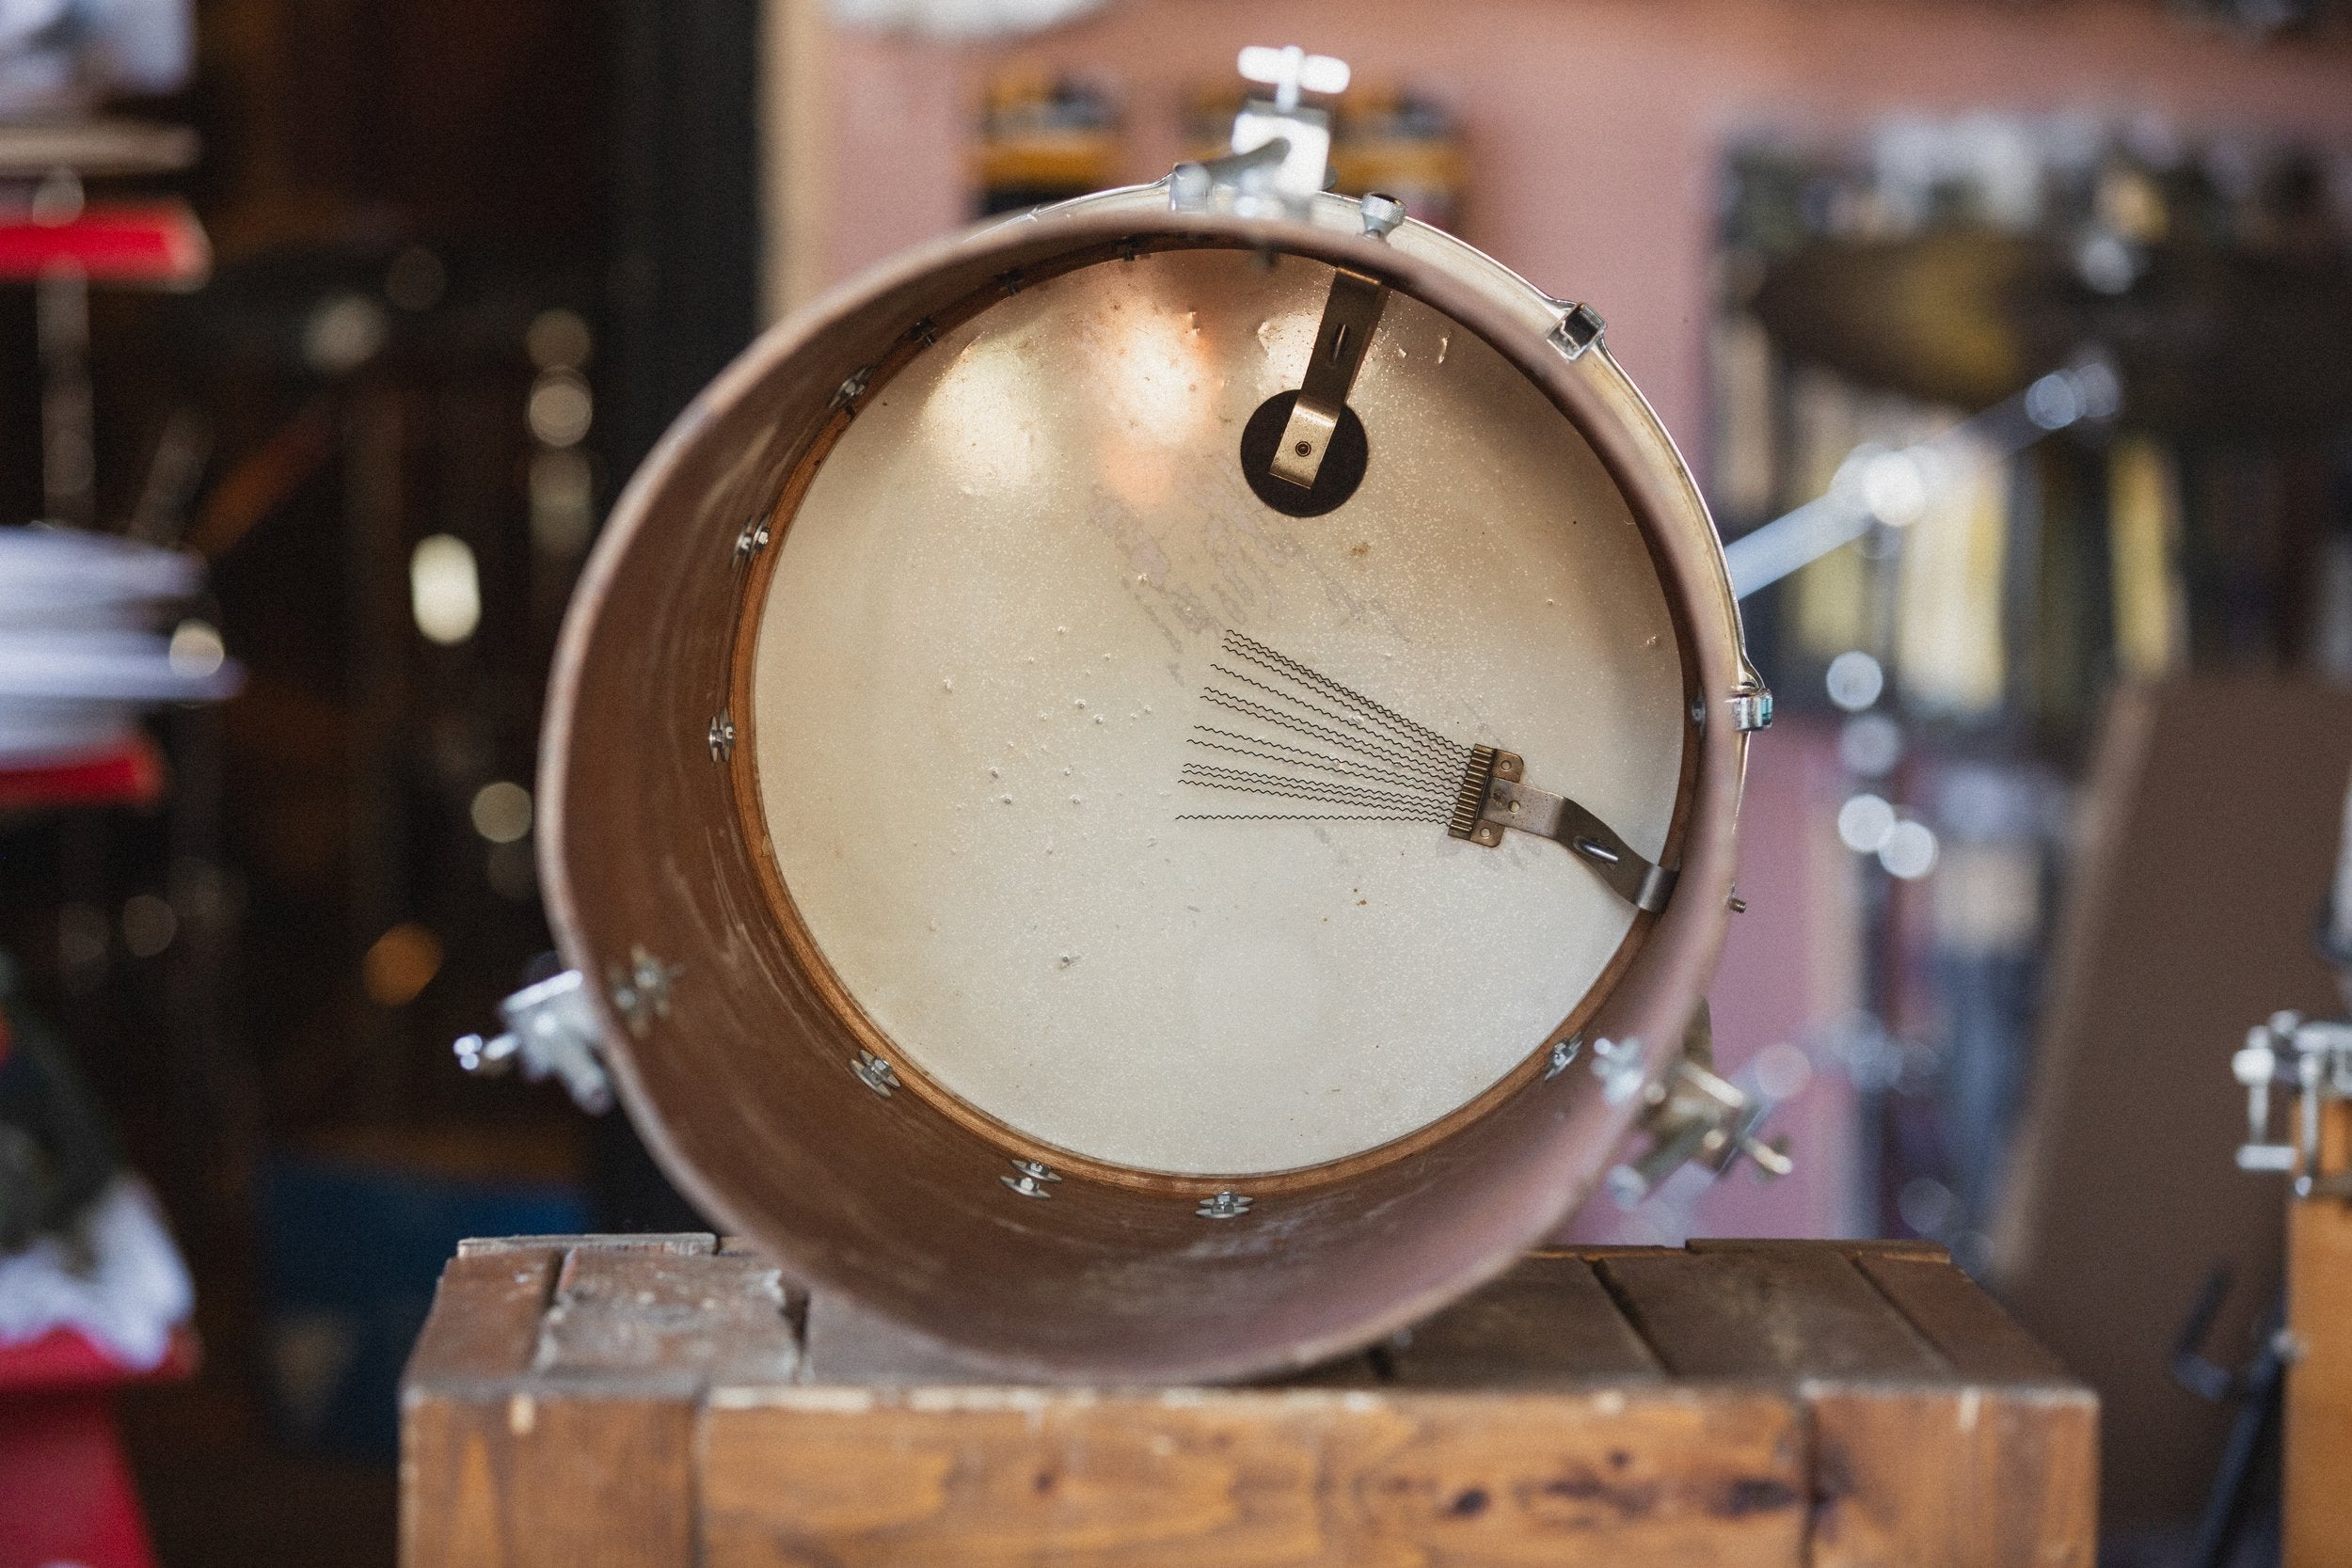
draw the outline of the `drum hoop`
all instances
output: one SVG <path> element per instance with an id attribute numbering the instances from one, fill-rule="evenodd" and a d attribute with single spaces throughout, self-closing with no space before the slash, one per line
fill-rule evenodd
<path id="1" fill-rule="evenodd" d="M 1285 1169 L 1200 1175 L 1155 1171 L 1112 1163 L 1038 1139 L 949 1089 L 922 1069 L 869 1014 L 824 956 L 781 872 L 759 785 L 755 667 L 769 590 L 800 507 L 834 446 L 854 421 L 857 404 L 877 394 L 941 336 L 985 313 L 1017 290 L 1042 284 L 1089 268 L 1171 251 L 1240 248 L 1231 241 L 1160 233 L 1078 247 L 1025 267 L 1016 285 L 1000 280 L 930 314 L 869 369 L 859 397 L 831 409 L 798 458 L 765 522 L 771 537 L 751 564 L 734 636 L 728 705 L 738 735 L 729 763 L 736 814 L 769 909 L 792 953 L 860 1048 L 888 1062 L 898 1082 L 970 1132 L 994 1144 L 1012 1158 L 1040 1162 L 1063 1174 L 1139 1191 L 1199 1198 L 1239 1186 L 1258 1195 L 1291 1193 L 1336 1183 L 1437 1145 L 1525 1086 L 1545 1068 L 1553 1045 L 1583 1030 L 1631 965 L 1658 921 L 1654 913 L 1639 910 L 1607 962 L 1569 1012 L 1502 1076 L 1470 1100 L 1418 1128 L 1337 1159 Z M 1689 716 L 1695 682 L 1687 624 L 1645 526 L 1642 531 L 1675 627 L 1683 689 L 1680 770 L 1661 863 L 1678 863 L 1695 780 L 1696 736 Z"/>

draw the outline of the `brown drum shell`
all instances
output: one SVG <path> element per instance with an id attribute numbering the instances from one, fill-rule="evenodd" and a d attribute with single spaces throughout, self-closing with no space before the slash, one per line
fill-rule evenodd
<path id="1" fill-rule="evenodd" d="M 713 1220 L 759 1243 L 786 1266 L 1012 1378 L 1128 1381 L 1228 1379 L 1309 1365 L 1376 1340 L 1497 1274 L 1588 1196 L 1639 1107 L 1638 1095 L 1612 1101 L 1582 1065 L 1552 1081 L 1527 1069 L 1485 1111 L 1410 1154 L 1289 1187 L 1233 1222 L 1197 1217 L 1195 1197 L 1070 1176 L 1041 1203 L 1009 1194 L 1007 1150 L 909 1091 L 880 1097 L 850 1070 L 858 1041 L 779 930 L 761 885 L 758 844 L 711 733 L 727 699 L 750 574 L 739 542 L 769 514 L 852 375 L 885 359 L 914 325 L 1079 253 L 1126 243 L 1270 246 L 1378 276 L 1480 334 L 1529 375 L 1588 438 L 1644 529 L 1681 629 L 1700 721 L 1689 731 L 1677 891 L 1588 1025 L 1588 1036 L 1641 1039 L 1653 1076 L 1671 1056 L 1717 961 L 1730 894 L 1744 745 L 1727 704 L 1746 674 L 1739 626 L 1710 525 L 1668 442 L 1602 350 L 1572 362 L 1480 288 L 1422 256 L 1332 229 L 1218 216 L 1078 209 L 974 231 L 910 251 L 769 333 L 694 400 L 626 489 L 587 568 L 559 646 L 542 752 L 540 862 L 549 914 L 565 959 L 588 977 L 624 1104 L 666 1172 Z"/>

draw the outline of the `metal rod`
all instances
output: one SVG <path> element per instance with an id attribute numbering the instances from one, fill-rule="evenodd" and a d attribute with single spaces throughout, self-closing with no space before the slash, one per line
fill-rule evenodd
<path id="1" fill-rule="evenodd" d="M 2083 421 L 2113 418 L 2122 401 L 2115 374 L 2103 360 L 2093 359 L 2042 377 L 2024 391 L 1921 443 L 1849 461 L 1830 491 L 1730 543 L 1724 551 L 1735 595 L 1742 599 L 1864 534 L 1877 521 L 1904 526 L 1921 515 L 1937 492 L 1990 465 L 2006 460 L 2052 434 Z"/>

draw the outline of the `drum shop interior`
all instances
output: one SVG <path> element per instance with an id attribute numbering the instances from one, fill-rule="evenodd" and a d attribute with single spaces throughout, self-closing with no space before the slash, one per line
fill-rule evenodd
<path id="1" fill-rule="evenodd" d="M 2341 0 L 0 0 L 0 1568 L 576 1564 L 2352 1564 L 2352 5 Z"/>

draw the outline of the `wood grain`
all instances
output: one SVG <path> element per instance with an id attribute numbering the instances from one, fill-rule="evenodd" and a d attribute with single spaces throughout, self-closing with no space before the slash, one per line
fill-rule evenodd
<path id="1" fill-rule="evenodd" d="M 1393 1381 L 1402 1387 L 1508 1388 L 1605 1380 L 1620 1386 L 1657 1382 L 1663 1375 L 1659 1360 L 1625 1319 L 1585 1258 L 1531 1257 L 1516 1270 L 1420 1324 L 1389 1356 Z"/>
<path id="2" fill-rule="evenodd" d="M 1464 1565 L 1632 1561 L 1771 1566 L 1803 1563 L 1805 1524 L 1803 1422 L 1788 1400 L 1759 1392 L 1703 1396 L 1684 1389 L 1572 1395 L 1203 1391 L 1082 1398 L 1026 1389 L 891 1392 L 818 1388 L 718 1400 L 705 1418 L 705 1560 L 715 1568 L 948 1562 L 970 1568 L 1039 1562 L 1199 1568 L 1205 1564 Z"/>
<path id="3" fill-rule="evenodd" d="M 2352 1558 L 2352 1204 L 2330 1197 L 2292 1202 L 2287 1212 L 2287 1324 L 2300 1350 L 2286 1377 L 2284 1419 L 2283 1560 L 2286 1568 L 2338 1568 Z M 2352 1164 L 2352 1105 L 2339 1101 L 2323 1106 L 2321 1175 L 2341 1172 Z"/>
<path id="4" fill-rule="evenodd" d="M 1601 1259 L 1597 1268 L 1633 1324 L 1669 1370 L 1683 1377 L 1938 1378 L 1947 1370 L 1943 1361 L 1842 1251 L 1801 1246 L 1785 1250 L 1741 1248 L 1654 1256 L 1627 1255 Z"/>
<path id="5" fill-rule="evenodd" d="M 1854 1568 L 1897 1562 L 1925 1568 L 2089 1568 L 2096 1559 L 2097 1405 L 2094 1397 L 2077 1386 L 1989 1388 L 1822 1383 L 1804 1390 L 1813 1417 L 1815 1497 L 1810 1562 L 1817 1568 Z"/>
<path id="6" fill-rule="evenodd" d="M 755 1258 L 714 1256 L 711 1237 L 570 1240 L 571 1244 L 474 1245 L 450 1263 L 403 1386 L 402 1558 L 405 1568 L 532 1568 L 594 1564 L 620 1568 L 682 1568 L 693 1560 L 697 1495 L 692 1447 L 700 1396 L 714 1375 L 790 1378 L 797 1365 L 797 1341 L 773 1269 Z"/>
<path id="7" fill-rule="evenodd" d="M 2096 1403 L 1949 1263 L 1914 1250 L 1853 1244 L 1562 1251 L 1536 1257 L 1381 1350 L 1277 1386 L 1159 1391 L 994 1386 L 861 1308 L 819 1296 L 802 1315 L 767 1259 L 701 1240 L 672 1246 L 559 1239 L 467 1248 L 450 1267 L 404 1391 L 403 1562 L 412 1568 L 938 1563 L 1273 1568 L 1277 1565 L 1778 1564 L 2089 1565 L 2095 1524 Z"/>

